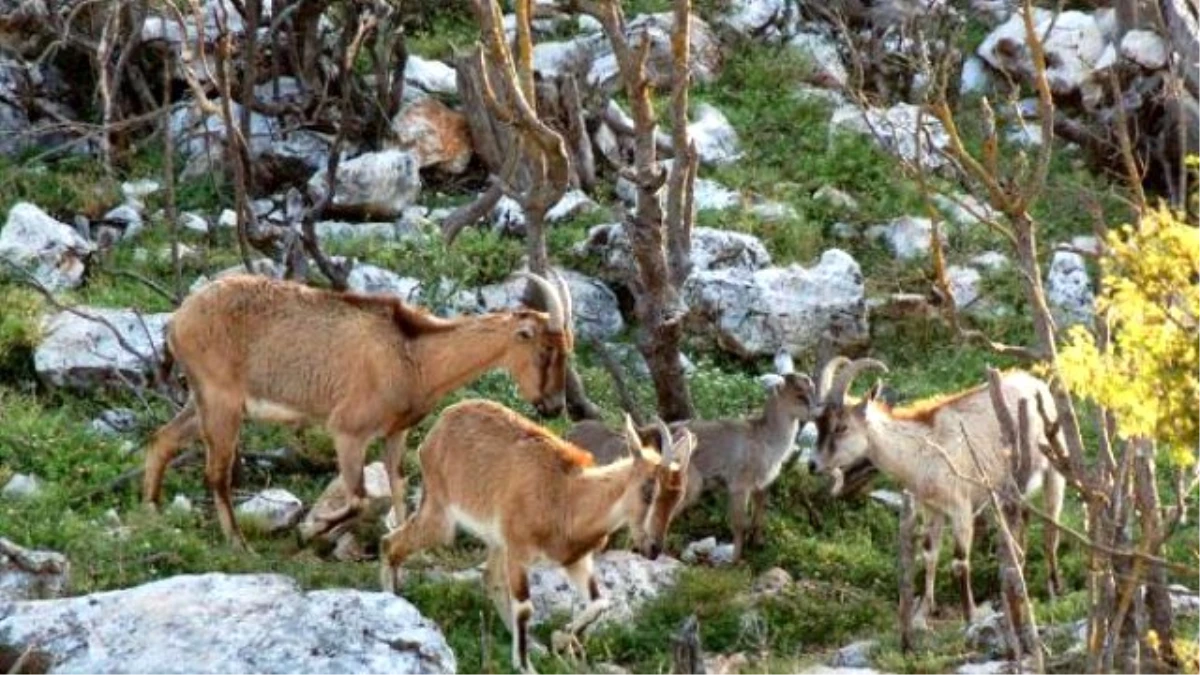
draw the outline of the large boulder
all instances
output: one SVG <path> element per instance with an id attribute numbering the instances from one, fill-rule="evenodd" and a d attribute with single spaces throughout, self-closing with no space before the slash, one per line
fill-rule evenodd
<path id="1" fill-rule="evenodd" d="M 465 171 L 473 155 L 473 149 L 469 126 L 466 116 L 450 108 L 436 99 L 426 98 L 407 106 L 399 112 L 392 122 L 392 130 L 396 137 L 397 147 L 415 152 L 420 168 L 434 167 L 452 174 L 459 174 Z"/>
<path id="2" fill-rule="evenodd" d="M 601 616 L 596 625 L 631 620 L 639 607 L 673 586 L 678 572 L 684 566 L 677 560 L 664 555 L 652 561 L 632 551 L 611 550 L 595 555 L 595 573 L 599 580 L 602 595 L 611 600 L 611 608 Z M 561 567 L 554 565 L 538 565 L 529 570 L 530 597 L 534 605 L 534 625 L 544 622 L 556 614 L 563 615 L 581 611 L 587 604 L 572 587 Z"/>
<path id="3" fill-rule="evenodd" d="M 784 268 L 775 267 L 748 272 L 743 269 L 720 269 L 694 272 L 684 286 L 683 295 L 690 309 L 688 321 L 700 334 L 713 336 L 720 347 L 745 359 L 772 355 L 785 348 L 795 356 L 814 353 L 826 333 L 840 344 L 860 343 L 869 337 L 863 275 L 857 262 L 848 254 L 836 248 L 824 252 L 816 266 L 806 268 L 796 264 Z"/>
<path id="4" fill-rule="evenodd" d="M 172 577 L 132 588 L 65 599 L 9 604 L 0 615 L 0 635 L 6 645 L 16 649 L 35 648 L 50 660 L 49 672 L 264 673 L 408 673 L 455 672 L 457 663 L 440 630 L 407 601 L 389 594 L 351 590 L 303 591 L 293 580 L 277 574 L 233 575 L 216 573 Z"/>
<path id="5" fill-rule="evenodd" d="M 1047 66 L 1046 70 L 1047 80 L 1053 93 L 1060 96 L 1081 95 L 1085 104 L 1093 105 L 1102 99 L 1105 81 L 1091 77 L 1107 46 L 1101 26 L 1092 14 L 1074 10 L 1060 12 L 1034 7 L 1033 21 L 1037 35 L 1042 36 Z M 1034 74 L 1031 52 L 1026 41 L 1026 32 L 1022 13 L 1016 12 L 987 36 L 977 49 L 977 54 L 992 67 L 1021 81 L 1031 82 Z"/>
<path id="6" fill-rule="evenodd" d="M 811 70 L 810 80 L 819 86 L 834 89 L 843 89 L 849 81 L 849 73 L 841 56 L 836 39 L 822 33 L 812 32 L 800 32 L 790 39 L 789 46 L 806 60 Z"/>
<path id="7" fill-rule="evenodd" d="M 108 386 L 123 388 L 129 385 L 143 386 L 150 382 L 163 354 L 164 332 L 170 313 L 144 314 L 128 309 L 79 307 L 70 312 L 62 311 L 45 318 L 42 340 L 34 352 L 34 365 L 39 378 L 49 386 L 83 390 Z"/>
<path id="8" fill-rule="evenodd" d="M 404 79 L 406 86 L 414 86 L 426 92 L 447 95 L 457 94 L 457 71 L 452 67 L 440 61 L 425 59 L 419 56 L 410 54 L 405 64 Z"/>
<path id="9" fill-rule="evenodd" d="M 932 221 L 927 218 L 904 216 L 885 224 L 873 226 L 867 229 L 866 234 L 869 238 L 883 241 L 898 260 L 907 261 L 925 258 L 929 255 L 932 243 Z M 940 239 L 945 245 L 945 233 L 940 231 Z"/>
<path id="10" fill-rule="evenodd" d="M 58 552 L 26 549 L 5 538 L 0 537 L 0 605 L 7 601 L 51 599 L 62 596 L 67 590 L 69 584 L 70 566 L 67 558 Z"/>
<path id="11" fill-rule="evenodd" d="M 335 212 L 367 218 L 393 218 L 401 216 L 406 208 L 416 200 L 421 188 L 418 159 L 415 153 L 397 149 L 367 153 L 341 163 L 338 168 L 331 206 Z M 308 187 L 315 199 L 321 199 L 325 192 L 326 173 L 323 168 L 309 179 Z"/>
<path id="12" fill-rule="evenodd" d="M 328 140 L 312 131 L 303 129 L 290 130 L 277 118 L 256 112 L 251 112 L 248 146 L 251 157 L 256 161 L 256 175 L 260 181 L 270 176 L 297 178 L 306 178 L 315 171 L 326 166 L 331 148 Z M 227 132 L 222 114 L 200 111 L 194 104 L 180 103 L 172 112 L 169 122 L 173 139 L 186 161 L 183 176 L 194 177 L 224 170 L 226 164 L 224 146 L 227 140 Z M 235 120 L 241 119 L 241 105 L 231 102 L 231 110 Z"/>
<path id="13" fill-rule="evenodd" d="M 847 131 L 869 136 L 882 148 L 905 161 L 927 170 L 937 170 L 948 163 L 942 152 L 950 145 L 950 138 L 941 122 L 930 113 L 913 104 L 900 103 L 888 108 L 871 108 L 863 109 L 853 104 L 842 105 L 834 111 L 830 121 L 830 131 Z M 920 144 L 917 140 L 918 130 L 920 134 Z"/>
<path id="14" fill-rule="evenodd" d="M 572 270 L 556 268 L 566 282 L 571 295 L 574 315 L 574 331 L 581 337 L 607 341 L 624 331 L 624 323 L 616 296 L 603 282 Z M 502 311 L 520 308 L 528 282 L 523 279 L 513 278 L 503 282 L 478 288 L 479 307 L 481 311 Z"/>
<path id="15" fill-rule="evenodd" d="M 19 202 L 10 209 L 4 228 L 0 232 L 0 259 L 28 270 L 36 281 L 51 291 L 56 291 L 76 287 L 81 283 L 85 268 L 85 260 L 95 249 L 94 245 L 69 226 L 53 218 L 36 206 L 27 202 Z"/>
<path id="16" fill-rule="evenodd" d="M 613 95 L 623 88 L 615 55 L 608 40 L 602 34 L 592 33 L 567 41 L 537 43 L 533 51 L 534 69 L 544 77 L 574 74 L 593 91 L 605 97 Z M 666 91 L 671 88 L 672 56 L 670 40 L 674 23 L 673 14 L 667 12 L 656 14 L 642 14 L 626 25 L 626 36 L 634 50 L 639 49 L 644 40 L 649 40 L 646 74 L 655 90 Z M 711 83 L 719 74 L 723 59 L 719 42 L 711 28 L 700 18 L 693 16 L 691 20 L 689 62 L 691 76 L 694 82 Z"/>
<path id="17" fill-rule="evenodd" d="M 790 37 L 798 31 L 802 23 L 799 4 L 786 0 L 732 0 L 722 5 L 725 9 L 715 20 L 717 28 L 742 38 L 752 38 L 770 41 L 776 41 Z"/>
<path id="18" fill-rule="evenodd" d="M 687 126 L 690 139 L 695 145 L 699 159 L 704 165 L 719 166 L 730 164 L 742 157 L 737 133 L 725 115 L 718 108 L 706 103 L 697 104 L 694 114 L 694 121 Z"/>
<path id="19" fill-rule="evenodd" d="M 763 243 L 753 235 L 705 227 L 697 227 L 692 230 L 691 259 L 694 274 L 701 271 L 729 269 L 753 272 L 769 265 L 772 260 Z M 585 240 L 576 246 L 576 253 L 597 260 L 599 264 L 601 278 L 611 283 L 627 285 L 638 276 L 630 242 L 622 223 L 607 223 L 591 228 Z"/>
<path id="20" fill-rule="evenodd" d="M 1094 312 L 1094 294 L 1084 259 L 1080 254 L 1068 251 L 1055 251 L 1046 278 L 1046 297 L 1056 321 L 1061 329 L 1077 324 L 1091 325 Z"/>

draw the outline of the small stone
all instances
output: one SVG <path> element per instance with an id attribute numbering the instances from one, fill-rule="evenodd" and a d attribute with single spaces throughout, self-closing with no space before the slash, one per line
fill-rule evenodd
<path id="1" fill-rule="evenodd" d="M 932 222 L 927 218 L 908 216 L 903 216 L 883 225 L 872 226 L 866 233 L 869 238 L 882 239 L 887 243 L 897 259 L 904 261 L 914 260 L 926 257 L 930 253 L 932 232 Z M 941 236 L 943 245 L 945 242 L 945 235 L 942 231 Z"/>
<path id="2" fill-rule="evenodd" d="M 128 202 L 136 204 L 140 206 L 144 203 L 145 198 L 157 192 L 161 189 L 161 185 L 157 181 L 150 179 L 142 179 L 140 180 L 126 182 L 122 184 L 121 189 L 124 199 Z"/>
<path id="3" fill-rule="evenodd" d="M 0 537 L 0 606 L 12 601 L 43 600 L 60 597 L 66 593 L 69 587 L 70 563 L 64 555 L 53 551 L 26 549 L 7 539 Z"/>
<path id="4" fill-rule="evenodd" d="M 878 648 L 878 642 L 874 640 L 863 640 L 844 646 L 836 652 L 830 662 L 830 666 L 837 668 L 841 667 L 848 668 L 872 668 L 871 654 Z"/>
<path id="5" fill-rule="evenodd" d="M 18 473 L 13 475 L 0 492 L 0 498 L 15 500 L 25 500 L 37 498 L 42 493 L 42 481 L 32 474 L 24 474 Z"/>
<path id="6" fill-rule="evenodd" d="M 236 508 L 236 515 L 240 521 L 248 521 L 268 532 L 277 532 L 291 527 L 297 523 L 303 514 L 304 505 L 297 497 L 286 490 L 278 488 L 269 488 L 259 493 Z"/>
<path id="7" fill-rule="evenodd" d="M 980 298 L 980 286 L 982 278 L 980 272 L 973 267 L 951 266 L 946 269 L 947 281 L 956 306 L 960 309 L 968 308 Z"/>
<path id="8" fill-rule="evenodd" d="M 207 220 L 201 215 L 191 212 L 185 212 L 180 214 L 178 221 L 179 226 L 190 231 L 200 233 L 207 233 L 209 226 Z"/>
<path id="9" fill-rule="evenodd" d="M 869 495 L 871 498 L 897 512 L 901 512 L 903 505 L 903 497 L 898 493 L 893 491 L 880 489 L 872 491 Z"/>
<path id="10" fill-rule="evenodd" d="M 137 428 L 137 417 L 133 410 L 126 408 L 104 410 L 99 416 L 91 421 L 90 426 L 95 433 L 108 436 L 131 432 Z"/>
<path id="11" fill-rule="evenodd" d="M 1153 31 L 1136 29 L 1127 32 L 1121 40 L 1120 47 L 1120 53 L 1122 57 L 1148 70 L 1157 70 L 1166 67 L 1170 50 L 1163 38 Z"/>
<path id="12" fill-rule="evenodd" d="M 755 594 L 766 596 L 770 596 L 778 594 L 793 585 L 794 581 L 791 575 L 787 571 L 780 567 L 775 567 L 765 571 L 755 579 L 752 589 Z"/>
<path id="13" fill-rule="evenodd" d="M 217 223 L 220 227 L 229 228 L 235 228 L 237 224 L 237 216 L 236 212 L 230 209 L 224 209 L 219 216 Z"/>
<path id="14" fill-rule="evenodd" d="M 1005 255 L 996 251 L 986 251 L 975 256 L 970 259 L 970 264 L 982 270 L 989 272 L 995 272 L 1003 270 L 1009 267 L 1011 263 Z"/>
<path id="15" fill-rule="evenodd" d="M 709 537 L 702 540 L 688 544 L 681 556 L 682 561 L 694 564 L 706 564 L 716 567 L 729 565 L 733 563 L 733 556 L 734 548 L 733 544 L 718 544 L 714 537 Z"/>
<path id="16" fill-rule="evenodd" d="M 992 84 L 990 72 L 985 62 L 977 56 L 971 56 L 964 60 L 960 81 L 960 93 L 965 95 L 974 94 L 985 94 L 989 92 Z"/>
<path id="17" fill-rule="evenodd" d="M 181 513 L 190 513 L 193 509 L 192 501 L 187 497 L 181 494 L 177 494 L 167 508 L 170 511 Z"/>
<path id="18" fill-rule="evenodd" d="M 824 185 L 812 194 L 812 199 L 816 201 L 822 201 L 838 209 L 850 212 L 856 212 L 859 208 L 858 202 L 851 196 L 847 193 L 831 185 Z"/>

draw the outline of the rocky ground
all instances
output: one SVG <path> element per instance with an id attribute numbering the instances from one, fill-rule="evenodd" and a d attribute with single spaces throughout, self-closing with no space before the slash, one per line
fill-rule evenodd
<path id="1" fill-rule="evenodd" d="M 169 205 L 161 150 L 145 149 L 119 174 L 108 174 L 86 144 L 57 159 L 37 153 L 53 141 L 28 102 L 60 103 L 70 75 L 7 46 L 0 53 L 0 259 L 17 264 L 0 281 L 0 668 L 65 671 L 330 672 L 506 671 L 508 638 L 478 586 L 481 546 L 468 540 L 414 562 L 421 573 L 402 599 L 378 594 L 373 546 L 385 524 L 372 516 L 357 530 L 302 549 L 295 532 L 343 498 L 328 439 L 318 431 L 247 425 L 236 508 L 259 555 L 237 555 L 220 542 L 198 464 L 187 458 L 168 474 L 169 509 L 154 518 L 138 509 L 135 470 L 148 434 L 170 417 L 171 404 L 145 389 L 162 354 L 162 329 L 179 294 L 239 269 L 232 195 L 223 175 L 224 122 L 184 97 L 168 117 L 180 176 Z M 1023 296 L 1003 238 L 985 224 L 990 208 L 966 193 L 946 164 L 947 130 L 900 94 L 863 108 L 846 93 L 854 65 L 834 28 L 779 0 L 740 0 L 699 6 L 691 45 L 695 86 L 689 129 L 700 153 L 691 275 L 683 288 L 690 336 L 685 354 L 697 410 L 706 418 L 755 412 L 764 395 L 756 379 L 782 347 L 811 369 L 822 335 L 889 363 L 888 397 L 903 402 L 981 382 L 985 366 L 1015 363 L 955 339 L 939 315 L 930 273 L 932 217 L 940 220 L 950 292 L 968 324 L 1013 344 L 1029 341 Z M 836 501 L 797 463 L 772 488 L 766 544 L 732 567 L 723 495 L 714 495 L 679 519 L 667 547 L 678 556 L 651 562 L 615 547 L 597 565 L 615 607 L 589 641 L 586 662 L 537 656 L 542 670 L 658 672 L 669 667 L 671 635 L 687 615 L 697 615 L 711 672 L 1004 671 L 996 614 L 984 611 L 968 626 L 951 613 L 929 617 L 917 651 L 901 655 L 895 630 L 896 520 L 886 478 L 872 496 Z M 516 307 L 524 287 L 508 276 L 522 264 L 524 213 L 508 198 L 447 247 L 439 223 L 481 189 L 480 170 L 449 52 L 474 40 L 474 25 L 454 14 L 433 29 L 412 37 L 403 106 L 380 149 L 354 148 L 340 165 L 334 196 L 340 219 L 316 221 L 315 230 L 334 260 L 355 260 L 348 281 L 353 290 L 393 293 L 449 316 Z M 632 205 L 634 188 L 613 169 L 629 151 L 621 103 L 599 105 L 587 131 L 602 171 L 595 187 L 569 191 L 549 214 L 551 257 L 571 286 L 578 335 L 609 343 L 629 373 L 638 405 L 653 407 L 644 362 L 633 346 L 632 255 L 621 217 Z M 1089 208 L 1098 203 L 1115 225 L 1124 214 L 1119 188 L 1090 168 L 1080 146 L 1058 139 L 1045 193 L 1030 209 L 1040 224 L 1043 280 L 1060 324 L 1090 323 L 1097 250 Z M 1088 115 L 1108 105 L 1102 86 L 1108 76 L 1150 78 L 1167 67 L 1165 41 L 1148 30 L 1116 38 L 1111 9 L 1036 15 L 1047 36 L 1055 95 Z M 257 165 L 301 176 L 300 186 L 266 191 L 251 204 L 259 227 L 290 230 L 300 221 L 301 189 L 319 195 L 332 139 L 279 116 L 254 112 L 250 148 Z M 959 86 L 963 119 L 977 118 L 981 93 L 1001 101 L 1004 76 L 1028 79 L 1018 18 L 983 2 L 955 8 L 965 21 Z M 588 20 L 539 18 L 534 63 L 543 76 L 576 72 L 593 98 L 615 91 L 614 56 Z M 1072 593 L 1049 599 L 1040 551 L 1030 551 L 1027 572 L 1056 668 L 1071 669 L 1084 609 L 1084 556 L 1067 544 L 1063 563 Z M 544 568 L 532 575 L 538 639 L 544 642 L 577 603 L 560 573 Z M 1040 148 L 1035 104 L 1019 97 L 1001 114 L 1005 154 Z M 652 62 L 669 57 L 667 7 L 644 2 L 631 9 L 630 31 L 652 37 Z M 616 421 L 617 397 L 595 354 L 584 344 L 576 358 L 589 393 Z M 187 57 L 198 31 L 150 16 L 140 37 Z M 487 396 L 527 412 L 507 379 L 491 375 L 449 398 Z M 977 595 L 994 599 L 999 584 L 985 538 L 975 565 Z M 302 94 L 295 79 L 282 77 L 255 87 L 263 103 L 284 103 Z M 391 500 L 381 464 L 366 470 L 376 517 Z M 1195 564 L 1195 519 L 1172 541 L 1172 559 Z M 1181 580 L 1176 597 L 1195 635 L 1195 579 Z M 933 210 L 900 162 L 928 169 Z M 178 268 L 173 261 L 168 206 L 178 206 Z M 956 607 L 952 576 L 940 575 L 943 606 Z M 257 273 L 282 276 L 277 261 L 254 260 Z M 978 125 L 963 123 L 969 143 L 981 141 Z"/>

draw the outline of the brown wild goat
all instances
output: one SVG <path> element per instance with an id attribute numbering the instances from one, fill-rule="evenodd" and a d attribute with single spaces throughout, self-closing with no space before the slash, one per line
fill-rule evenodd
<path id="1" fill-rule="evenodd" d="M 740 560 L 745 544 L 759 542 L 765 513 L 767 489 L 777 478 L 782 467 L 793 453 L 798 429 L 813 417 L 810 410 L 821 396 L 808 375 L 795 373 L 791 356 L 784 352 L 776 356 L 777 373 L 762 376 L 768 393 L 761 415 L 742 419 L 691 420 L 672 423 L 671 430 L 687 429 L 696 436 L 696 448 L 690 464 L 688 488 L 679 509 L 695 504 L 705 489 L 717 483 L 723 484 L 729 495 L 729 517 L 734 539 L 734 560 Z M 621 447 L 622 435 L 595 421 L 586 421 L 575 424 L 564 438 L 592 452 L 600 463 L 608 462 Z M 645 443 L 656 435 L 656 426 L 644 426 L 636 431 Z"/>
<path id="2" fill-rule="evenodd" d="M 662 453 L 644 446 L 626 417 L 627 457 L 603 467 L 595 467 L 590 455 L 497 403 L 471 399 L 446 408 L 418 450 L 423 480 L 421 503 L 417 513 L 400 528 L 383 537 L 381 545 L 382 582 L 385 590 L 398 591 L 401 565 L 413 554 L 429 547 L 451 543 L 457 526 L 485 541 L 489 551 L 485 581 L 491 597 L 513 637 L 512 650 L 513 667 L 530 672 L 527 627 L 533 612 L 526 569 L 531 563 L 547 559 L 563 566 L 574 588 L 590 603 L 554 640 L 555 649 L 577 646 L 579 636 L 608 607 L 593 573 L 593 553 L 601 549 L 613 532 L 630 525 L 636 547 L 651 560 L 660 554 L 673 514 L 687 487 L 687 473 L 694 437 L 686 432 Z"/>
<path id="3" fill-rule="evenodd" d="M 167 349 L 185 373 L 191 394 L 184 408 L 155 435 L 146 456 L 143 496 L 149 504 L 159 503 L 164 469 L 181 446 L 201 437 L 206 445 L 206 475 L 223 533 L 235 546 L 246 546 L 233 515 L 230 494 L 237 439 L 243 417 L 279 422 L 317 422 L 333 435 L 341 476 L 351 497 L 345 508 L 322 519 L 328 529 L 358 514 L 365 504 L 362 473 L 367 445 L 382 436 L 397 521 L 404 519 L 405 482 L 400 468 L 407 430 L 422 419 L 443 397 L 496 367 L 507 371 L 516 381 L 522 397 L 546 416 L 558 416 L 564 405 L 565 368 L 572 346 L 570 297 L 562 278 L 555 276 L 556 286 L 535 275 L 522 273 L 541 290 L 548 312 L 522 310 L 443 320 L 389 296 L 339 293 L 261 277 L 238 275 L 213 281 L 187 298 L 172 317 L 167 330 Z"/>

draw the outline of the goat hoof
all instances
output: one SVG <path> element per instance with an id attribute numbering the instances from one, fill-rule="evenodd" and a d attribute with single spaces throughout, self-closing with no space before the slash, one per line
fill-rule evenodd
<path id="1" fill-rule="evenodd" d="M 566 656 L 572 659 L 582 660 L 584 657 L 584 649 L 582 644 L 577 635 L 573 633 L 556 630 L 552 633 L 551 640 L 552 651 L 555 655 Z"/>

